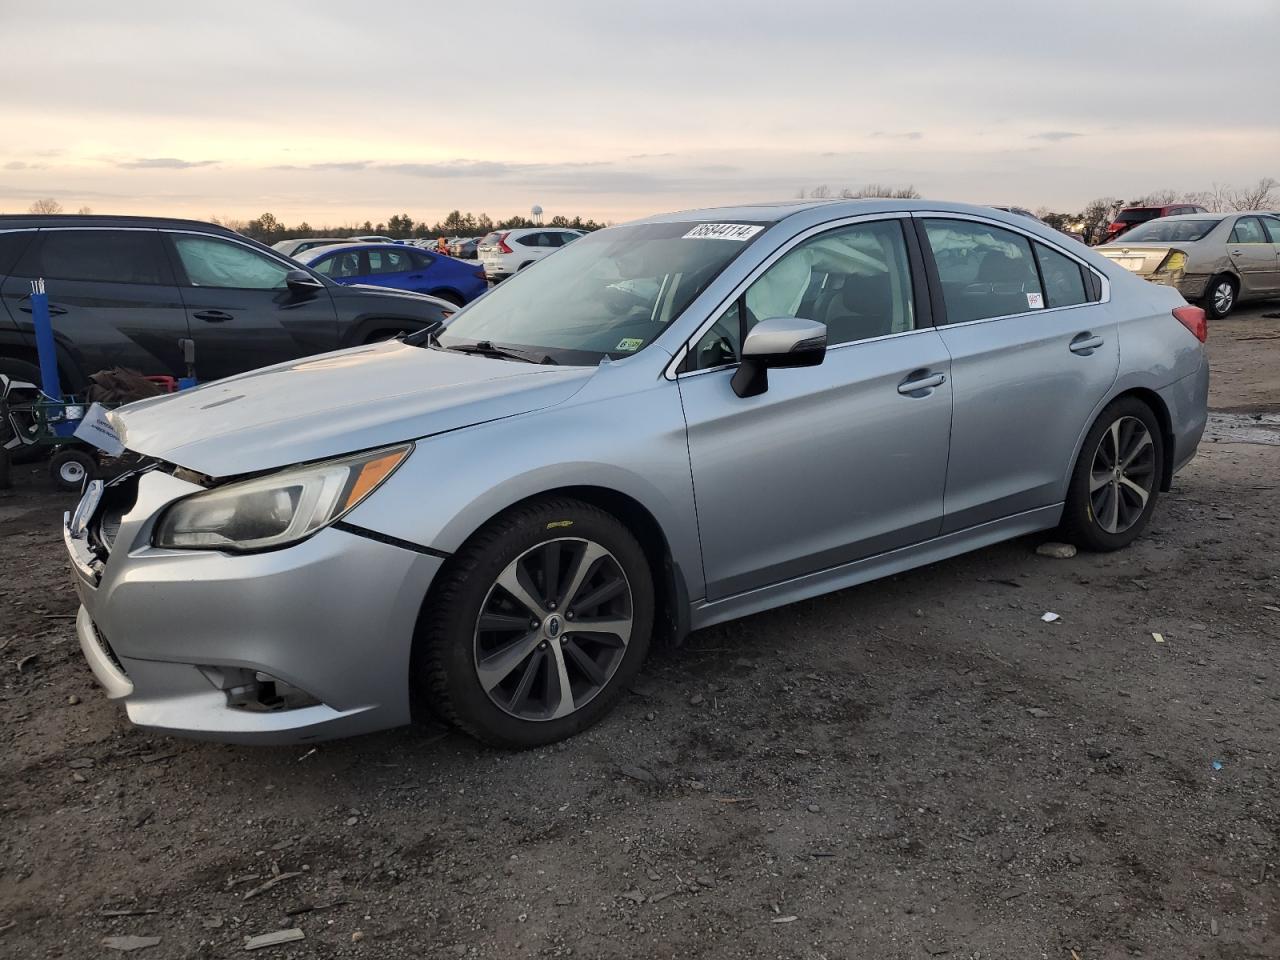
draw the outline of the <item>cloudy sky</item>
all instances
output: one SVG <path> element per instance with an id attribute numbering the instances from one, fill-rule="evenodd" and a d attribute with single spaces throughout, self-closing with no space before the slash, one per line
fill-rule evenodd
<path id="1" fill-rule="evenodd" d="M 0 212 L 22 212 L 39 196 L 100 212 L 249 217 L 268 211 L 288 222 L 343 224 L 403 213 L 432 221 L 454 207 L 503 217 L 540 204 L 546 211 L 618 221 L 657 211 L 734 201 L 785 198 L 813 185 L 913 184 L 928 197 L 1073 210 L 1099 195 L 1130 196 L 1156 189 L 1194 190 L 1280 175 L 1280 0 L 1176 0 L 1125 4 L 1101 0 L 646 0 L 638 5 L 600 0 L 307 2 L 19 2 L 0 0 L 6 92 L 0 103 Z"/>

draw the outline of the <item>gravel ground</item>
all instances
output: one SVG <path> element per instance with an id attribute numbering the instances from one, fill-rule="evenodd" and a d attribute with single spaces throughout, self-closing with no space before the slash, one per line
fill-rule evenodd
<path id="1" fill-rule="evenodd" d="M 495 752 L 442 729 L 405 730 L 310 748 L 255 749 L 178 741 L 135 730 L 97 692 L 72 635 L 73 598 L 56 523 L 67 502 L 23 468 L 0 507 L 0 956 L 92 957 L 157 936 L 141 957 L 243 956 L 245 937 L 296 928 L 306 939 L 263 950 L 265 957 L 930 958 L 1280 958 L 1280 579 L 1276 567 L 1280 425 L 1247 414 L 1280 411 L 1280 322 L 1255 310 L 1213 328 L 1214 406 L 1247 415 L 1220 419 L 1136 546 L 1116 554 L 1053 559 L 1034 553 L 1043 537 L 1024 538 L 944 563 L 695 634 L 683 649 L 657 652 L 620 710 L 589 733 L 552 748 L 517 754 Z"/>

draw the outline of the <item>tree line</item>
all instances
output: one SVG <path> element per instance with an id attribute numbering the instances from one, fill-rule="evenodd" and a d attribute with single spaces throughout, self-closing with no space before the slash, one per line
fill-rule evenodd
<path id="1" fill-rule="evenodd" d="M 305 221 L 293 226 L 286 225 L 269 212 L 251 220 L 211 217 L 211 222 L 224 226 L 268 244 L 287 239 L 314 237 L 344 238 L 353 236 L 376 234 L 398 239 L 453 237 L 479 237 L 493 231 L 545 226 L 593 231 L 607 225 L 577 216 L 570 218 L 559 214 L 542 223 L 519 215 L 495 221 L 486 214 L 463 213 L 455 209 L 444 218 L 433 223 L 415 220 L 408 214 L 393 215 L 382 221 L 367 220 L 362 223 L 339 226 L 313 226 Z"/>

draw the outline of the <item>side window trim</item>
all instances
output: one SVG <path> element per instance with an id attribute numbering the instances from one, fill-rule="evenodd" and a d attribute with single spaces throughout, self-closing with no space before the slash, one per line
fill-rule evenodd
<path id="1" fill-rule="evenodd" d="M 949 211 L 913 211 L 910 215 L 915 222 L 917 235 L 921 244 L 928 276 L 936 326 L 947 326 L 946 308 L 936 264 L 924 230 L 924 220 L 929 219 L 951 219 L 974 222 L 1015 233 L 1023 237 L 1031 244 L 1039 243 L 1075 262 L 1085 271 L 1085 289 L 1090 298 L 1086 303 L 1057 307 L 1047 307 L 967 321 L 952 326 L 984 323 L 1031 314 L 1040 314 L 1053 310 L 1068 310 L 1110 301 L 1110 284 L 1107 278 L 1077 256 L 1053 242 L 1009 224 L 975 215 L 961 214 Z M 1034 257 L 1038 275 L 1040 271 L 1038 259 Z"/>
<path id="2" fill-rule="evenodd" d="M 820 236 L 850 227 L 896 222 L 902 235 L 911 282 L 912 317 L 914 322 L 913 329 L 832 344 L 826 349 L 831 352 L 869 342 L 904 336 L 930 328 L 933 324 L 922 259 L 907 212 L 883 212 L 833 221 L 805 231 L 771 254 L 767 260 L 756 267 L 731 298 L 723 299 L 712 315 L 684 345 L 667 369 L 677 375 L 712 372 L 737 367 L 739 360 L 700 369 L 696 367 L 696 346 L 716 322 L 732 307 L 737 307 L 738 342 L 743 343 L 747 333 L 747 296 L 753 286 L 776 263 L 801 244 Z"/>

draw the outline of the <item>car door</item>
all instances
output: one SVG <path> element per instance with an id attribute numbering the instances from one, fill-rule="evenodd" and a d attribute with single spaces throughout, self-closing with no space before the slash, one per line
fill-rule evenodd
<path id="1" fill-rule="evenodd" d="M 947 533 L 1062 502 L 1076 444 L 1116 379 L 1120 357 L 1116 324 L 1106 305 L 1092 302 L 1094 285 L 1084 266 L 1062 249 L 1004 226 L 952 215 L 917 214 L 917 225 L 943 307 L 935 315 L 940 335 L 950 355 L 954 402 L 943 531 Z"/>
<path id="2" fill-rule="evenodd" d="M 186 314 L 157 230 L 142 228 L 44 228 L 31 241 L 0 289 L 9 313 L 20 330 L 35 343 L 30 300 L 32 279 L 44 278 L 56 340 L 83 376 L 114 366 L 130 367 L 146 375 L 182 376 L 184 369 L 181 341 L 189 336 Z"/>
<path id="3" fill-rule="evenodd" d="M 1272 293 L 1277 289 L 1276 276 L 1277 270 L 1275 248 L 1264 230 L 1261 219 L 1252 215 L 1238 218 L 1231 231 L 1227 245 L 1227 252 L 1240 277 L 1242 295 L 1255 296 Z"/>
<path id="4" fill-rule="evenodd" d="M 426 281 L 423 268 L 413 260 L 413 253 L 407 246 L 400 249 L 392 249 L 388 247 L 372 248 L 364 253 L 368 264 L 367 275 L 361 282 L 397 289 L 420 291 L 425 288 Z"/>
<path id="5" fill-rule="evenodd" d="M 713 600 L 829 568 L 936 536 L 941 527 L 951 408 L 949 357 L 930 320 L 914 238 L 905 233 L 903 217 L 823 227 L 795 241 L 755 274 L 696 341 L 677 380 L 684 408 L 708 599 Z M 737 397 L 730 385 L 742 339 L 756 321 L 786 314 L 827 323 L 828 351 L 817 367 L 770 371 L 768 390 L 754 397 Z"/>
<path id="6" fill-rule="evenodd" d="M 1280 294 L 1280 216 L 1267 216 L 1260 218 L 1271 242 L 1272 250 L 1274 256 L 1270 290 Z"/>
<path id="7" fill-rule="evenodd" d="M 196 350 L 196 370 L 199 380 L 211 380 L 339 347 L 337 316 L 327 288 L 292 291 L 286 281 L 288 273 L 300 267 L 230 237 L 174 230 L 165 231 Z"/>

